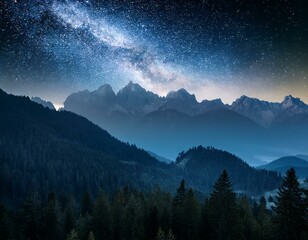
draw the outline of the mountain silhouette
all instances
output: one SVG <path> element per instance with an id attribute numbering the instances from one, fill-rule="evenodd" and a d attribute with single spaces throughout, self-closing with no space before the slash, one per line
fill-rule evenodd
<path id="1" fill-rule="evenodd" d="M 264 164 L 263 159 L 263 154 L 273 157 L 301 152 L 305 153 L 308 148 L 306 137 L 308 133 L 308 106 L 296 97 L 288 96 L 280 103 L 274 103 L 244 96 L 240 97 L 230 105 L 224 104 L 220 99 L 197 101 L 194 95 L 189 93 L 184 89 L 169 92 L 166 97 L 161 97 L 154 93 L 147 91 L 138 84 L 130 82 L 125 87 L 115 94 L 110 86 L 107 87 L 110 94 L 97 94 L 98 89 L 92 92 L 86 91 L 71 94 L 64 103 L 65 110 L 74 112 L 87 118 L 107 130 L 113 135 L 122 140 L 139 146 L 147 150 L 170 159 L 175 159 L 178 152 L 196 145 L 210 145 L 233 152 L 251 164 L 256 165 Z M 284 149 L 292 149 L 286 153 Z M 112 95 L 112 102 L 108 96 Z"/>
<path id="2" fill-rule="evenodd" d="M 265 165 L 260 166 L 257 168 L 262 169 L 264 169 L 276 171 L 280 172 L 283 176 L 287 171 L 289 169 L 292 167 L 295 169 L 298 177 L 304 179 L 308 177 L 308 161 L 295 156 L 286 156 L 288 157 L 283 157 L 275 160 Z"/>
<path id="3" fill-rule="evenodd" d="M 195 188 L 200 194 L 206 194 L 211 191 L 212 184 L 220 173 L 227 165 L 220 164 L 222 160 L 233 163 L 234 167 L 229 169 L 231 176 L 234 176 L 240 172 L 240 176 L 254 176 L 254 178 L 233 178 L 236 191 L 245 191 L 248 195 L 257 194 L 276 188 L 281 179 L 275 173 L 264 170 L 257 170 L 249 166 L 238 158 L 228 153 L 216 149 L 202 150 L 202 157 L 211 159 L 211 164 L 199 163 L 195 172 L 191 168 L 187 169 L 180 166 L 179 161 L 169 164 L 159 161 L 144 150 L 137 147 L 120 141 L 98 126 L 83 117 L 67 111 L 54 111 L 32 101 L 27 97 L 19 97 L 7 94 L 0 90 L 0 182 L 1 186 L 0 193 L 1 200 L 9 205 L 18 205 L 32 192 L 36 192 L 42 197 L 46 196 L 50 191 L 71 195 L 79 200 L 84 192 L 88 191 L 94 196 L 100 188 L 108 192 L 113 193 L 121 187 L 128 186 L 145 191 L 149 190 L 158 185 L 167 191 L 174 192 L 181 179 L 185 178 L 191 187 Z M 199 162 L 198 156 L 191 155 L 191 162 Z M 259 181 L 256 185 L 254 179 L 264 179 Z M 208 176 L 202 176 L 207 172 L 212 173 Z M 202 181 L 206 177 L 210 182 Z M 200 176 L 200 182 L 195 178 Z M 203 174 L 200 169 L 206 170 Z M 183 154 L 179 154 L 180 159 Z"/>

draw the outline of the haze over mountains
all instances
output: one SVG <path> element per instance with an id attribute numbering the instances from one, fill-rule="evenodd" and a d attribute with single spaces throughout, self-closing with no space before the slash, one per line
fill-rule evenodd
<path id="1" fill-rule="evenodd" d="M 275 160 L 265 165 L 260 166 L 257 168 L 262 169 L 264 169 L 276 171 L 280 172 L 283 177 L 289 168 L 293 167 L 296 171 L 297 175 L 300 179 L 304 179 L 308 178 L 308 161 L 304 159 L 297 156 L 286 156 L 288 157 L 283 157 Z"/>
<path id="2" fill-rule="evenodd" d="M 103 85 L 96 90 L 91 92 L 87 90 L 71 94 L 64 103 L 64 109 L 86 117 L 122 140 L 132 143 L 170 159 L 175 159 L 177 153 L 190 147 L 201 144 L 210 145 L 228 150 L 237 154 L 253 165 L 259 165 L 268 160 L 288 155 L 294 155 L 300 152 L 307 153 L 308 144 L 305 139 L 308 132 L 308 106 L 298 98 L 288 96 L 280 103 L 273 103 L 243 96 L 236 100 L 230 105 L 222 103 L 221 99 L 197 101 L 194 95 L 189 93 L 184 89 L 168 93 L 166 97 L 161 97 L 154 93 L 147 91 L 139 85 L 131 82 L 116 94 L 110 85 Z"/>
<path id="3" fill-rule="evenodd" d="M 52 191 L 67 195 L 71 194 L 77 199 L 81 199 L 81 195 L 87 190 L 94 196 L 100 188 L 112 193 L 126 185 L 146 192 L 159 185 L 163 189 L 171 192 L 175 191 L 178 184 L 183 179 L 200 194 L 208 194 L 223 169 L 227 169 L 236 191 L 244 192 L 250 195 L 257 195 L 269 190 L 273 190 L 280 184 L 281 180 L 277 173 L 265 170 L 258 170 L 251 167 L 233 154 L 213 148 L 195 147 L 185 152 L 181 151 L 176 162 L 169 164 L 160 162 L 145 151 L 135 146 L 121 142 L 99 127 L 86 119 L 73 113 L 65 111 L 58 112 L 39 105 L 28 98 L 9 95 L 0 89 L 0 200 L 10 205 L 16 205 L 23 201 L 31 191 L 38 192 L 42 198 Z"/>

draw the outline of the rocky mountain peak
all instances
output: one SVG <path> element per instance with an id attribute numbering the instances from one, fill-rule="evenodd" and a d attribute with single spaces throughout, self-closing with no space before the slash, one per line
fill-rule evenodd
<path id="1" fill-rule="evenodd" d="M 104 84 L 101 86 L 96 90 L 94 92 L 104 95 L 104 94 L 108 94 L 113 93 L 114 95 L 114 92 L 110 84 Z"/>
<path id="2" fill-rule="evenodd" d="M 196 103 L 197 102 L 194 94 L 191 94 L 187 92 L 188 91 L 183 88 L 182 88 L 177 91 L 172 91 L 167 94 L 166 98 L 169 99 L 175 99 L 187 101 L 188 100 L 190 102 Z"/>
<path id="3" fill-rule="evenodd" d="M 125 87 L 120 90 L 118 94 L 137 93 L 146 93 L 146 90 L 139 85 L 140 84 L 135 83 L 134 84 L 131 80 Z"/>
<path id="4" fill-rule="evenodd" d="M 293 97 L 292 95 L 287 95 L 289 96 L 286 96 L 281 104 L 282 106 L 282 108 L 290 108 L 295 106 L 299 107 L 303 107 L 307 108 L 307 104 L 306 106 L 305 103 L 300 100 L 300 98 Z"/>

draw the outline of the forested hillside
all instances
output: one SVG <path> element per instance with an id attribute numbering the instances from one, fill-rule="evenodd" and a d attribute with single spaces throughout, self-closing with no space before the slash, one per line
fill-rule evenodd
<path id="1" fill-rule="evenodd" d="M 265 190 L 269 190 L 278 187 L 281 179 L 278 174 L 271 171 L 261 170 L 257 170 L 246 163 L 231 153 L 210 147 L 205 148 L 201 146 L 192 148 L 185 152 L 181 152 L 176 160 L 176 165 L 183 170 L 183 178 L 187 179 L 188 183 L 196 189 L 205 190 L 209 192 L 212 191 L 212 186 L 222 170 L 225 169 L 230 173 L 230 178 L 233 183 L 234 188 L 239 192 L 247 193 L 251 195 L 255 195 Z"/>
<path id="2" fill-rule="evenodd" d="M 183 178 L 197 191 L 199 196 L 205 196 L 211 192 L 213 183 L 223 169 L 227 169 L 230 173 L 236 191 L 244 192 L 250 195 L 261 194 L 265 191 L 275 189 L 281 180 L 276 173 L 263 170 L 256 170 L 250 167 L 241 160 L 230 154 L 211 148 L 199 148 L 180 155 L 176 164 L 168 164 L 160 162 L 151 156 L 145 151 L 136 147 L 122 142 L 113 137 L 108 133 L 84 118 L 72 113 L 63 111 L 59 112 L 45 108 L 25 97 L 16 97 L 0 91 L 0 181 L 1 185 L 0 198 L 7 204 L 11 206 L 17 206 L 33 191 L 38 193 L 40 200 L 50 191 L 54 191 L 61 195 L 73 196 L 79 200 L 83 192 L 88 191 L 95 197 L 100 188 L 107 192 L 112 194 L 121 187 L 128 186 L 147 192 L 159 185 L 162 189 L 173 193 L 179 181 Z M 190 156 L 191 159 L 185 167 L 181 166 L 181 159 Z"/>
<path id="3" fill-rule="evenodd" d="M 86 119 L 75 114 L 67 112 L 58 112 L 47 109 L 25 97 L 15 97 L 0 91 L 0 168 L 1 198 L 11 204 L 17 204 L 27 196 L 32 191 L 37 191 L 42 197 L 49 191 L 53 190 L 59 193 L 66 193 L 71 194 L 79 198 L 83 192 L 87 190 L 94 194 L 101 188 L 108 192 L 113 192 L 120 187 L 126 185 L 140 189 L 149 189 L 158 183 L 162 186 L 172 184 L 171 176 L 168 171 L 169 166 L 158 161 L 152 157 L 145 151 L 119 141 L 97 126 L 93 124 Z"/>
<path id="4" fill-rule="evenodd" d="M 77 199 L 71 198 L 59 198 L 54 192 L 50 192 L 42 202 L 34 191 L 18 211 L 9 210 L 0 204 L 0 239 L 33 240 L 45 239 L 52 240 L 92 240 L 97 239 L 120 240 L 199 240 L 204 239 L 215 240 L 219 239 L 266 240 L 284 239 L 307 240 L 308 218 L 307 206 L 308 191 L 300 188 L 294 170 L 290 168 L 281 187 L 275 197 L 275 208 L 267 209 L 267 200 L 263 197 L 257 200 L 243 196 L 238 198 L 232 188 L 232 184 L 226 171 L 222 172 L 213 187 L 213 191 L 205 201 L 198 201 L 193 190 L 187 187 L 184 180 L 180 183 L 174 196 L 157 188 L 147 193 L 138 191 L 127 187 L 118 191 L 113 195 L 107 194 L 101 189 L 95 200 L 87 191 L 83 194 L 80 205 L 76 204 Z"/>

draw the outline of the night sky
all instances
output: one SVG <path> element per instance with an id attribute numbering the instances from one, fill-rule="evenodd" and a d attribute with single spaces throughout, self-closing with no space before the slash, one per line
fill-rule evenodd
<path id="1" fill-rule="evenodd" d="M 242 95 L 246 95 L 272 101 L 281 101 L 285 95 L 292 94 L 308 102 L 308 8 L 306 0 L 267 0 L 261 1 L 229 0 L 195 1 L 169 0 L 160 1 L 148 0 L 95 0 L 82 1 L 24 0 L 0 1 L 0 88 L 11 93 L 41 97 L 60 105 L 70 93 L 86 89 L 93 90 L 108 82 L 116 91 L 131 81 L 138 83 L 148 90 L 164 95 L 169 91 L 184 88 L 195 94 L 198 100 L 220 98 L 225 102 L 231 102 Z"/>

